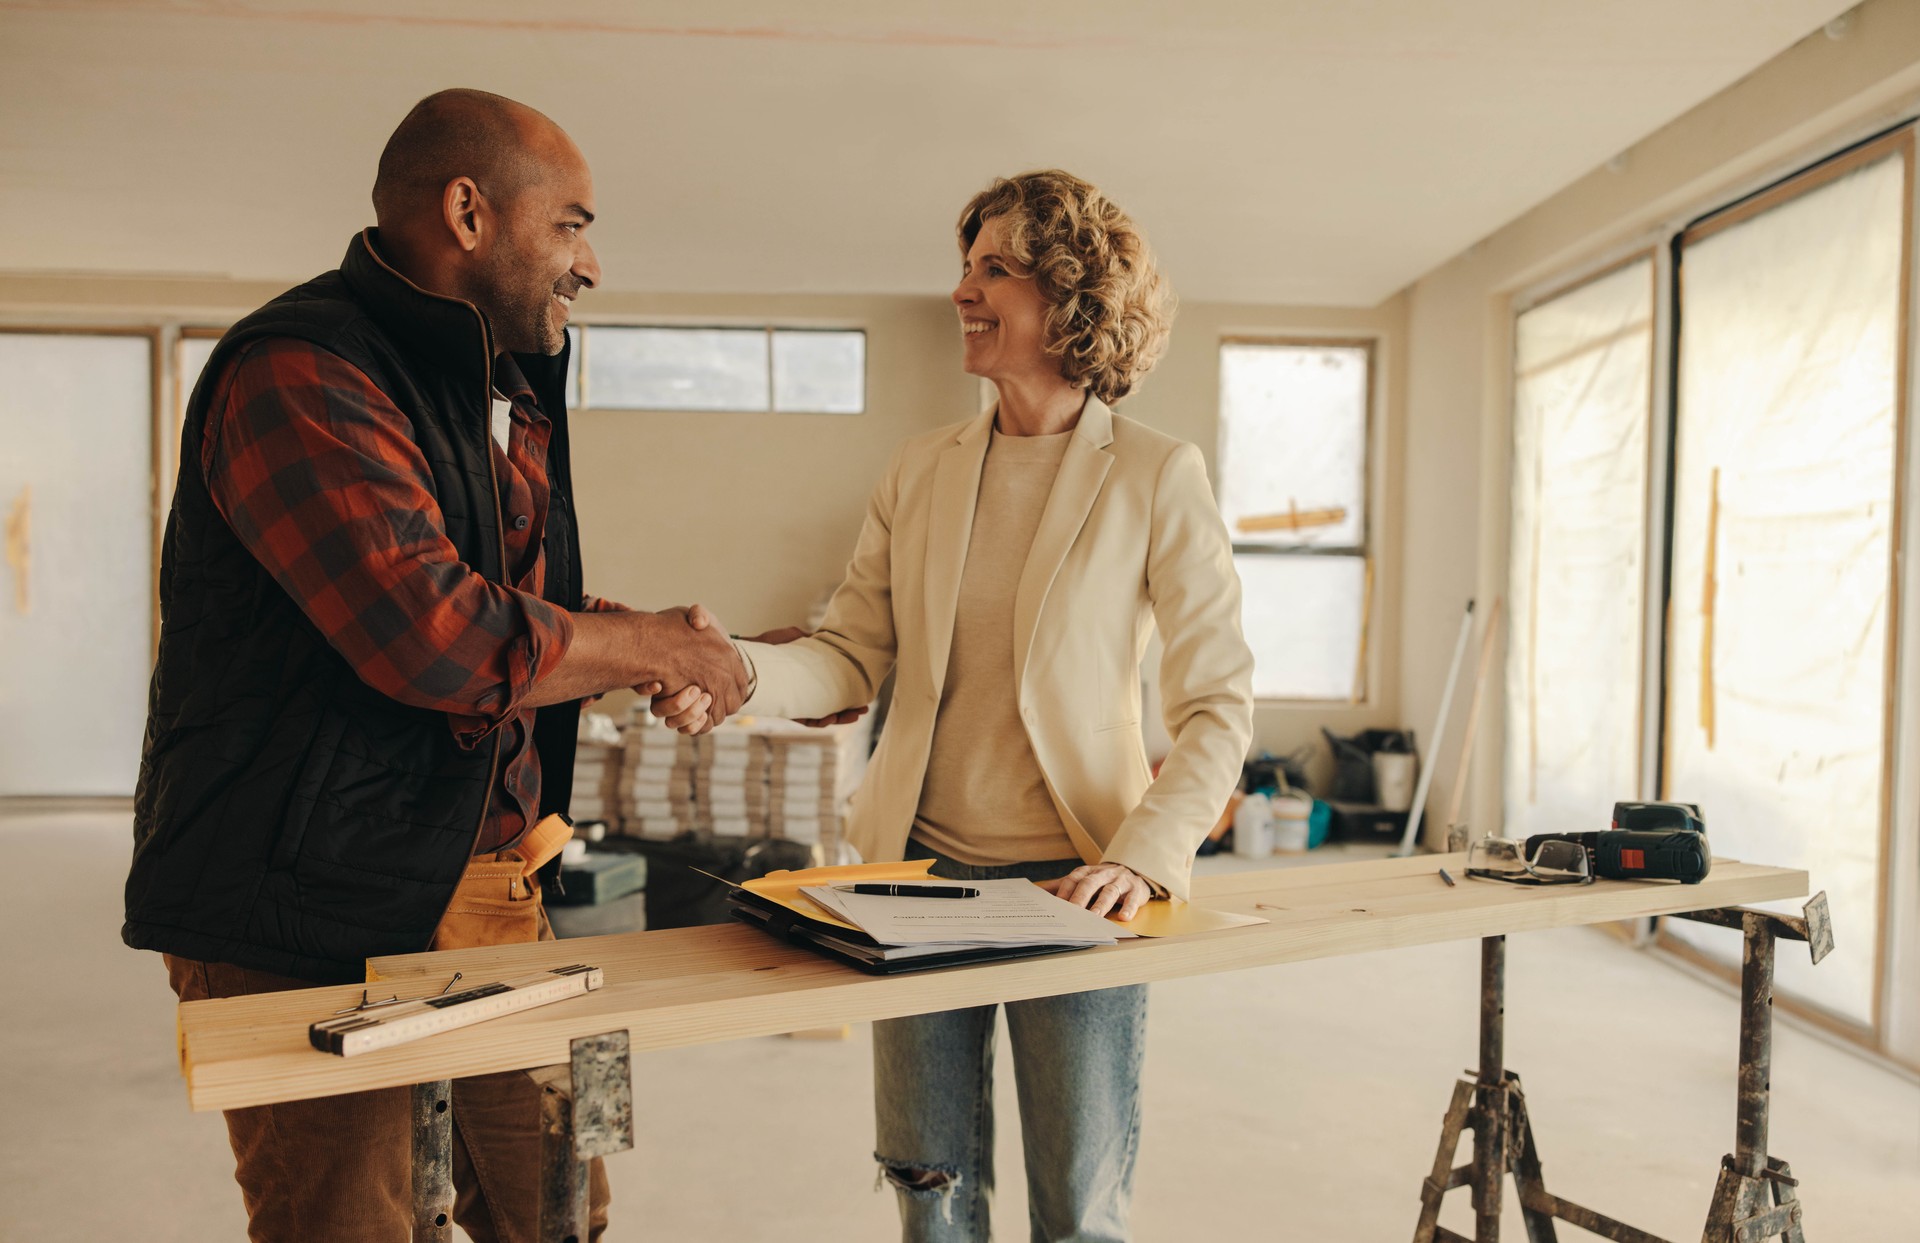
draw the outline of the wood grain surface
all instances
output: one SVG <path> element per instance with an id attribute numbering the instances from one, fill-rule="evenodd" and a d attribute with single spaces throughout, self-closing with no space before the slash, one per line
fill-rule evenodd
<path id="1" fill-rule="evenodd" d="M 359 1000 L 360 985 L 184 1003 L 179 1008 L 180 1053 L 193 1110 L 226 1109 L 567 1062 L 571 1039 L 625 1029 L 635 1052 L 751 1037 L 1025 998 L 1424 944 L 1799 897 L 1807 894 L 1807 873 L 1718 859 L 1700 885 L 1602 881 L 1589 886 L 1529 888 L 1465 879 L 1463 855 L 1442 855 L 1211 876 L 1195 880 L 1195 905 L 1265 916 L 1265 924 L 1038 958 L 890 977 L 874 977 L 738 924 L 380 958 L 367 964 L 376 995 L 422 996 L 438 991 L 457 970 L 464 986 L 581 962 L 604 969 L 606 987 L 583 997 L 347 1060 L 317 1051 L 307 1043 L 307 1025 Z M 1449 889 L 1436 874 L 1442 865 L 1460 882 Z"/>

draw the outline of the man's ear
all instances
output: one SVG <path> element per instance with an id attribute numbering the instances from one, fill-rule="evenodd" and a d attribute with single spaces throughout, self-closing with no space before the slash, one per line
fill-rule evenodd
<path id="1" fill-rule="evenodd" d="M 470 253 L 481 247 L 484 232 L 490 222 L 485 220 L 486 202 L 477 185 L 471 178 L 463 176 L 452 180 L 444 187 L 442 204 L 443 222 L 462 251 Z"/>

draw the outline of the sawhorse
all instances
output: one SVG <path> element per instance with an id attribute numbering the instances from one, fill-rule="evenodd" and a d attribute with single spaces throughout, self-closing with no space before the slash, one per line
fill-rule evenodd
<path id="1" fill-rule="evenodd" d="M 542 1148 L 539 1218 L 539 1243 L 579 1243 L 587 1237 L 588 1161 L 633 1148 L 634 1134 L 629 1037 L 625 1030 L 572 1040 L 570 1063 L 527 1072 L 541 1086 Z M 445 1080 L 413 1086 L 413 1237 L 416 1243 L 452 1243 L 455 1194 L 452 1178 L 452 1081 Z"/>
<path id="2" fill-rule="evenodd" d="M 1556 1219 L 1618 1243 L 1668 1243 L 1660 1238 L 1547 1192 L 1518 1074 L 1504 1068 L 1505 937 L 1482 939 L 1478 1074 L 1458 1082 L 1445 1118 L 1433 1172 L 1423 1185 L 1414 1243 L 1498 1243 L 1505 1176 L 1514 1175 L 1529 1243 L 1557 1243 Z M 1675 916 L 1743 931 L 1737 1123 L 1734 1152 L 1724 1157 L 1702 1238 L 1704 1243 L 1803 1243 L 1802 1210 L 1787 1163 L 1767 1153 L 1775 940 L 1807 941 L 1815 964 L 1833 949 L 1826 897 L 1822 892 L 1808 901 L 1799 918 L 1746 908 L 1709 909 Z M 1472 1240 L 1437 1224 L 1445 1192 L 1469 1185 L 1476 1219 Z M 1473 1155 L 1469 1165 L 1451 1166 L 1464 1129 L 1474 1132 Z"/>

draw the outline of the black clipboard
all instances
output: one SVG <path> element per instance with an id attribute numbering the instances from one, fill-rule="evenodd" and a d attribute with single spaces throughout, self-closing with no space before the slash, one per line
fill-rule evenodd
<path id="1" fill-rule="evenodd" d="M 729 908 L 734 917 L 786 941 L 847 964 L 872 975 L 893 975 L 1071 952 L 1092 947 L 1048 945 L 1008 945 L 923 954 L 891 959 L 884 957 L 884 947 L 863 932 L 811 919 L 787 906 L 739 887 L 729 892 Z"/>

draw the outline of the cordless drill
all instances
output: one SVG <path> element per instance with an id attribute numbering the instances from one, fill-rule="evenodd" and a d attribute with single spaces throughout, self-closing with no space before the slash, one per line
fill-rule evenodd
<path id="1" fill-rule="evenodd" d="M 1593 876 L 1609 879 L 1661 879 L 1693 884 L 1702 881 L 1710 869 L 1710 853 L 1703 819 L 1697 804 L 1670 802 L 1616 802 L 1611 830 L 1577 833 L 1548 833 L 1529 836 L 1525 847 L 1530 858 L 1540 842 L 1548 840 L 1575 841 L 1585 849 Z"/>

